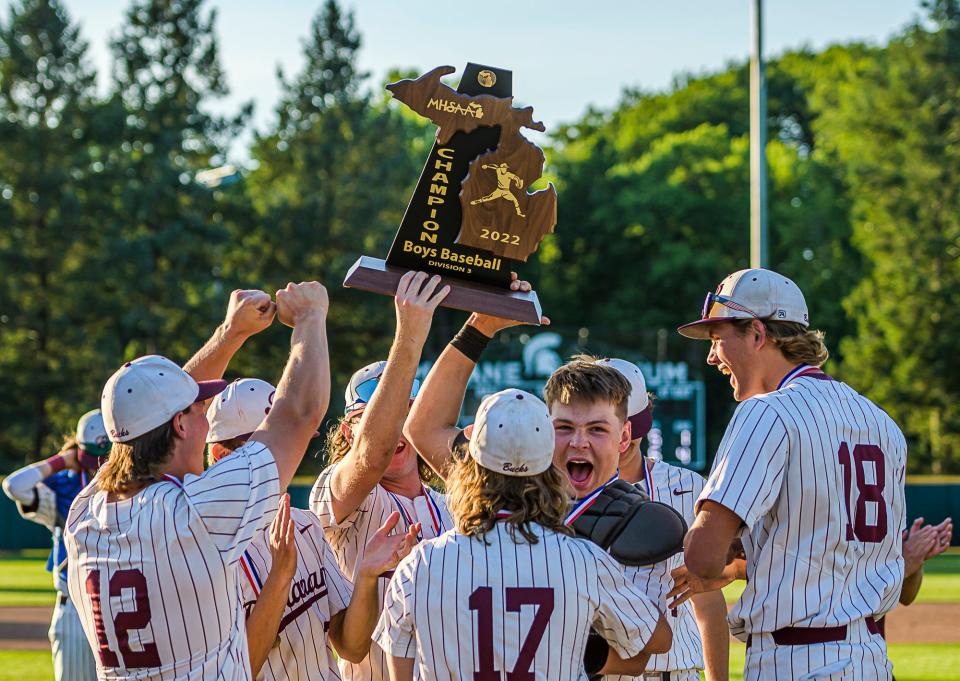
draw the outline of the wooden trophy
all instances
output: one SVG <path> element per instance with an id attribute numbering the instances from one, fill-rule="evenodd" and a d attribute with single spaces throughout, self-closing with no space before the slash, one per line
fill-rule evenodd
<path id="1" fill-rule="evenodd" d="M 553 185 L 531 194 L 526 189 L 543 175 L 544 153 L 519 133 L 523 127 L 544 131 L 543 124 L 532 120 L 533 107 L 513 108 L 510 71 L 468 63 L 457 91 L 440 82 L 442 77 L 456 72 L 452 66 L 438 67 L 414 80 L 403 80 L 386 86 L 397 99 L 438 125 L 437 138 L 386 260 L 362 255 L 348 272 L 343 285 L 394 296 L 401 276 L 410 269 L 439 274 L 452 289 L 442 304 L 446 307 L 479 312 L 533 324 L 540 323 L 541 309 L 535 292 L 521 293 L 509 291 L 512 261 L 524 262 L 556 224 L 557 197 Z"/>

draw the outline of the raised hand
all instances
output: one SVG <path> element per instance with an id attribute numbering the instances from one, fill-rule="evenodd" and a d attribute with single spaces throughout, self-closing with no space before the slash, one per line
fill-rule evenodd
<path id="1" fill-rule="evenodd" d="M 936 539 L 933 546 L 925 557 L 925 561 L 944 552 L 950 545 L 953 532 L 953 525 L 952 518 L 948 517 L 938 525 L 932 526 L 936 533 Z"/>
<path id="2" fill-rule="evenodd" d="M 294 327 L 299 323 L 315 315 L 322 317 L 326 316 L 329 306 L 328 294 L 324 286 L 318 282 L 312 281 L 295 284 L 291 282 L 283 289 L 277 291 L 276 295 L 277 315 L 281 322 L 288 326 Z"/>
<path id="3" fill-rule="evenodd" d="M 271 573 L 275 571 L 289 578 L 295 574 L 298 560 L 295 539 L 295 527 L 290 514 L 290 498 L 288 494 L 284 494 L 281 498 L 278 512 L 270 526 L 270 532 L 269 547 L 272 559 Z"/>
<path id="4" fill-rule="evenodd" d="M 357 577 L 375 578 L 394 569 L 416 544 L 421 527 L 420 523 L 413 523 L 406 533 L 390 535 L 400 520 L 400 512 L 394 511 L 368 542 L 366 546 L 363 559 L 357 568 Z"/>
<path id="5" fill-rule="evenodd" d="M 521 322 L 479 313 L 473 313 L 468 320 L 467 323 L 472 326 L 485 335 L 490 338 L 494 337 L 496 333 L 504 329 L 524 324 L 524 322 Z M 510 290 L 524 293 L 532 291 L 532 287 L 529 281 L 519 279 L 516 272 L 511 272 L 511 279 Z M 544 315 L 541 319 L 541 325 L 545 326 L 550 324 L 550 319 Z"/>
<path id="6" fill-rule="evenodd" d="M 727 565 L 722 576 L 712 580 L 703 580 L 689 573 L 684 564 L 671 571 L 671 576 L 674 580 L 674 587 L 666 595 L 669 608 L 673 609 L 697 594 L 721 589 L 734 581 L 736 573 L 733 565 Z"/>
<path id="7" fill-rule="evenodd" d="M 65 446 L 59 453 L 59 455 L 62 459 L 67 470 L 80 471 L 81 467 L 79 461 L 79 451 L 76 446 L 70 445 L 72 446 Z"/>
<path id="8" fill-rule="evenodd" d="M 422 345 L 426 340 L 433 318 L 434 312 L 450 291 L 449 284 L 438 289 L 441 279 L 439 275 L 430 276 L 425 273 L 412 271 L 404 274 L 399 283 L 395 299 L 397 323 L 397 333 L 399 337 L 410 338 Z"/>
<path id="9" fill-rule="evenodd" d="M 224 322 L 224 326 L 228 334 L 245 339 L 256 334 L 270 326 L 276 313 L 276 306 L 267 293 L 259 290 L 234 290 L 231 294 Z"/>

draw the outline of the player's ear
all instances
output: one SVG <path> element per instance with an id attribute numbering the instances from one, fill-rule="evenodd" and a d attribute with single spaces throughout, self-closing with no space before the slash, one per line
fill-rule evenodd
<path id="1" fill-rule="evenodd" d="M 340 431 L 343 436 L 352 447 L 353 444 L 354 436 L 351 421 L 347 419 L 343 419 L 340 424 Z"/>
<path id="2" fill-rule="evenodd" d="M 622 455 L 627 452 L 631 444 L 632 438 L 632 426 L 629 420 L 625 420 L 621 430 L 619 446 L 619 453 Z"/>
<path id="3" fill-rule="evenodd" d="M 751 326 L 751 331 L 754 343 L 758 349 L 762 348 L 766 342 L 767 331 L 765 326 L 761 320 L 753 319 Z"/>
<path id="4" fill-rule="evenodd" d="M 171 422 L 174 436 L 181 439 L 185 437 L 186 433 L 186 429 L 184 421 L 184 416 L 189 411 L 189 407 L 187 410 L 181 411 L 175 414 Z"/>

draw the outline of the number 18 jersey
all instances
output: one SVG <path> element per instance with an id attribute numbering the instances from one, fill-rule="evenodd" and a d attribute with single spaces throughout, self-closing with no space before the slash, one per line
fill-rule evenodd
<path id="1" fill-rule="evenodd" d="M 661 615 L 651 600 L 626 580 L 622 568 L 595 544 L 531 525 L 539 543 L 528 544 L 518 532 L 515 543 L 503 521 L 481 537 L 469 537 L 452 531 L 418 545 L 399 565 L 390 582 L 383 611 L 373 638 L 389 656 L 416 659 L 414 679 L 498 681 L 505 677 L 545 681 L 572 681 L 585 678 L 582 659 L 589 630 L 592 624 L 623 659 L 637 655 L 651 637 Z"/>
<path id="2" fill-rule="evenodd" d="M 709 499 L 733 511 L 747 525 L 742 535 L 747 567 L 747 587 L 730 614 L 731 632 L 739 638 L 787 627 L 829 627 L 849 624 L 868 616 L 884 614 L 897 604 L 904 575 L 901 532 L 905 526 L 904 496 L 906 445 L 902 432 L 887 414 L 851 388 L 810 367 L 800 367 L 785 378 L 779 390 L 741 402 L 726 431 L 708 481 L 697 505 Z"/>

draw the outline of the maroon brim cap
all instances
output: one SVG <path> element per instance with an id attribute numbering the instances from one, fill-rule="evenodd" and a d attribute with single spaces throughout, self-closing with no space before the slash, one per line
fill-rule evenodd
<path id="1" fill-rule="evenodd" d="M 227 381 L 220 379 L 215 380 L 198 381 L 199 392 L 194 402 L 201 402 L 207 400 L 216 395 L 224 391 L 228 385 Z"/>
<path id="2" fill-rule="evenodd" d="M 640 439 L 648 434 L 652 426 L 652 406 L 648 404 L 646 408 L 640 412 L 628 418 L 628 420 L 631 424 L 631 439 L 636 440 Z"/>

